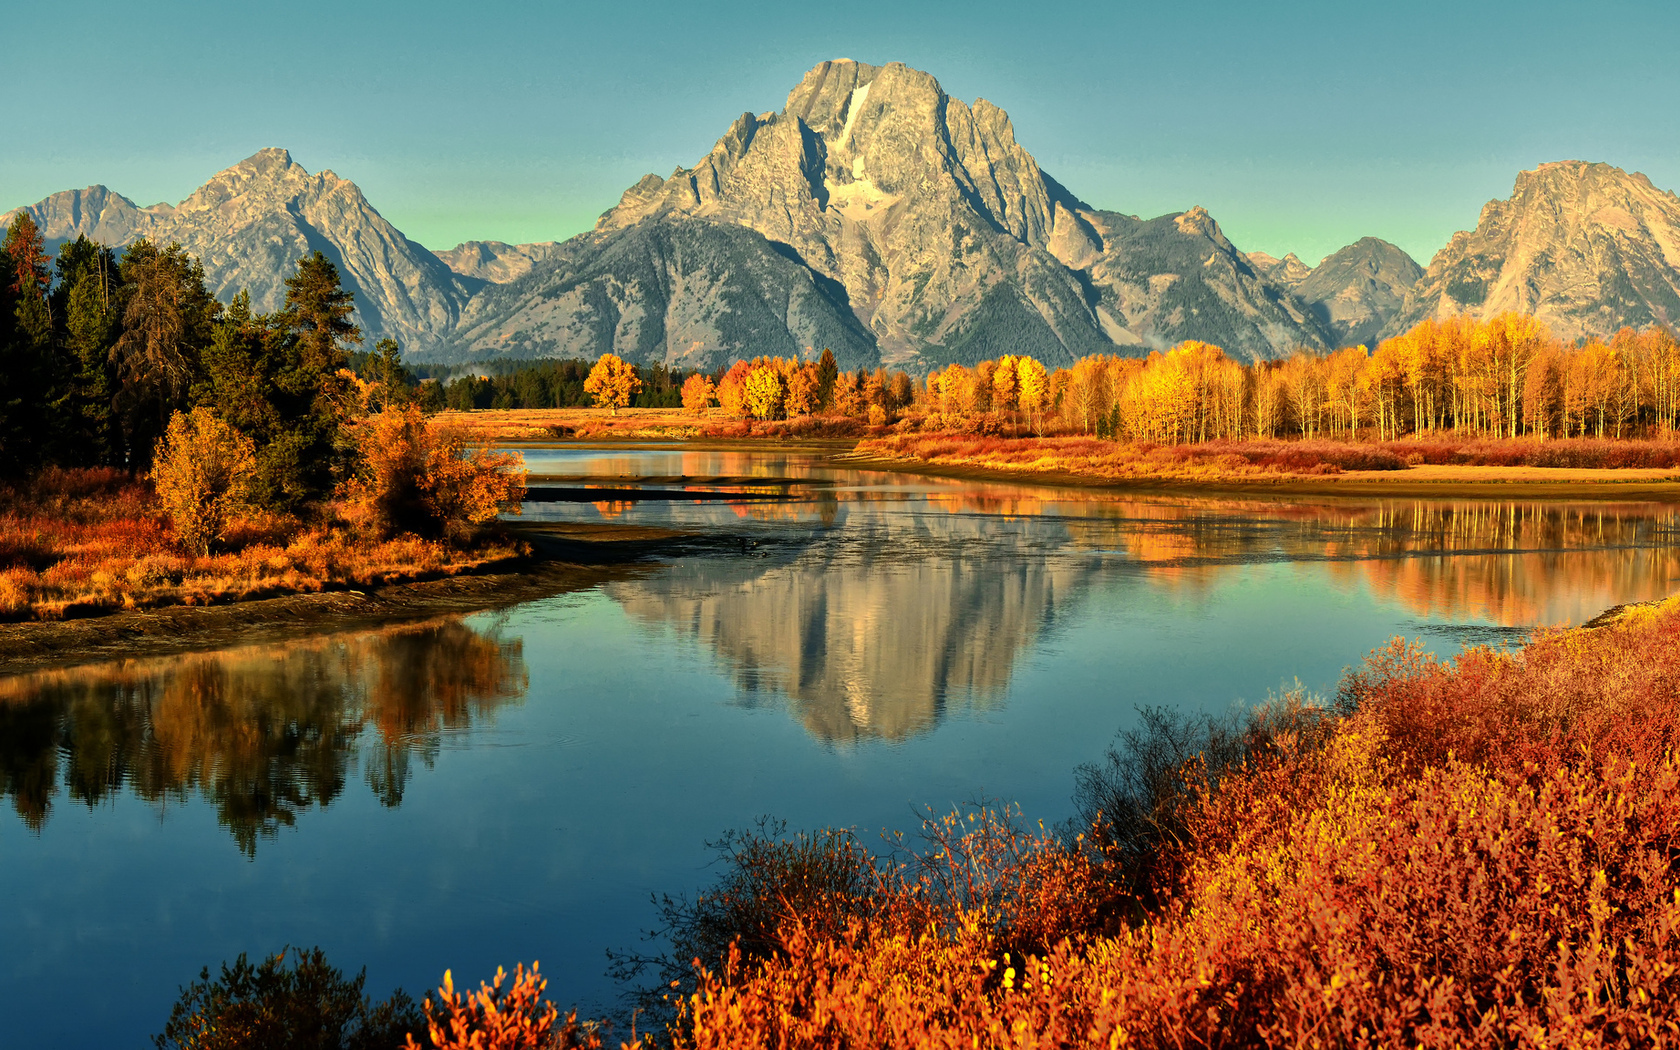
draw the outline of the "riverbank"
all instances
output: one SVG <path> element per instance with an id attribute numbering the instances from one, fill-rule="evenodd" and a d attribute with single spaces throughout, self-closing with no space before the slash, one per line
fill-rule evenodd
<path id="1" fill-rule="evenodd" d="M 836 458 L 839 466 L 963 480 L 1194 496 L 1290 497 L 1545 500 L 1680 501 L 1680 475 L 1673 471 L 1612 470 L 1573 470 L 1565 468 L 1412 466 L 1401 471 L 1351 472 L 1319 477 L 1303 475 L 1220 475 L 1192 478 L 1150 474 L 1117 479 L 1062 470 L 1027 470 L 968 464 L 949 464 L 902 457 L 889 458 L 854 454 Z"/>
<path id="2" fill-rule="evenodd" d="M 835 459 L 844 466 L 967 480 L 1195 495 L 1423 498 L 1563 499 L 1634 501 L 1680 501 L 1680 469 L 1673 467 L 1586 467 L 1404 462 L 1385 448 L 1348 445 L 1294 455 L 1288 442 L 1256 464 L 1216 449 L 1200 454 L 1192 447 L 1146 447 L 1135 451 L 1123 445 L 1076 440 L 1073 455 L 1053 446 L 1054 439 L 980 439 L 959 435 L 920 435 L 861 441 Z M 1366 459 L 1381 461 L 1382 469 L 1360 469 Z"/>
<path id="3" fill-rule="evenodd" d="M 519 525 L 511 529 L 532 551 L 445 576 L 365 587 L 346 586 L 211 605 L 175 605 L 66 620 L 0 623 L 0 675 L 114 660 L 148 657 L 278 640 L 324 631 L 355 630 L 424 619 L 442 614 L 479 612 L 580 590 L 637 573 L 642 559 L 684 549 L 693 539 L 672 531 L 619 525 Z"/>

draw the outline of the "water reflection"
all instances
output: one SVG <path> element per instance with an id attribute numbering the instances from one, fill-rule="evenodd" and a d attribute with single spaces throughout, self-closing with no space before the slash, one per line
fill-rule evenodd
<path id="1" fill-rule="evenodd" d="M 873 737 L 897 740 L 933 727 L 951 703 L 987 705 L 1005 694 L 1018 655 L 1030 648 L 1089 583 L 1092 567 L 1032 554 L 1066 539 L 1066 529 L 1052 518 L 1032 527 L 979 517 L 937 516 L 917 519 L 908 527 L 852 520 L 844 530 L 830 530 L 766 551 L 754 545 L 746 558 L 693 558 L 649 580 L 610 584 L 603 588 L 643 624 L 664 625 L 699 641 L 731 669 L 743 704 L 785 697 L 813 736 L 838 744 Z"/>
<path id="2" fill-rule="evenodd" d="M 466 729 L 504 703 L 523 697 L 527 684 L 521 641 L 450 620 L 377 632 L 64 670 L 0 679 L 0 789 L 28 826 L 40 830 L 59 796 L 93 807 L 124 789 L 162 808 L 196 794 L 208 801 L 246 854 L 312 806 L 325 806 L 341 795 L 358 764 L 370 789 L 387 806 L 399 805 L 416 762 L 430 766 L 446 733 Z"/>
<path id="3" fill-rule="evenodd" d="M 739 532 L 742 556 L 688 558 L 666 573 L 605 587 L 641 623 L 698 641 L 730 669 L 742 704 L 786 701 L 813 736 L 838 745 L 873 738 L 897 740 L 931 729 L 953 704 L 991 705 L 1005 695 L 1022 654 L 1039 647 L 1056 623 L 1080 617 L 1077 607 L 1093 589 L 1149 588 L 1195 601 L 1260 564 L 1287 563 L 1343 591 L 1362 589 L 1410 610 L 1423 630 L 1522 629 L 1583 622 L 1611 605 L 1667 596 L 1680 578 L 1680 521 L 1671 505 L 1397 500 L 1329 503 L 1120 497 L 1104 493 L 872 476 L 817 468 L 808 475 L 815 484 L 784 502 L 620 503 L 611 512 L 620 520 Z M 744 464 L 691 460 L 682 467 L 727 476 Z M 796 475 L 795 465 L 781 464 L 775 473 Z"/>

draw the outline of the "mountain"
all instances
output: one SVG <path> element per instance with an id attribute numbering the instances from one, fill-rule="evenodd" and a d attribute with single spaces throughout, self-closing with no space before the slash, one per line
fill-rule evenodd
<path id="1" fill-rule="evenodd" d="M 1680 198 L 1654 187 L 1646 176 L 1602 164 L 1570 160 L 1546 164 L 1518 175 L 1511 198 L 1491 201 L 1483 208 L 1475 230 L 1458 232 L 1434 258 L 1386 332 L 1397 333 L 1425 318 L 1466 312 L 1480 317 L 1508 310 L 1533 313 L 1564 338 L 1605 337 L 1622 327 L 1680 323 Z"/>
<path id="2" fill-rule="evenodd" d="M 1310 274 L 1311 269 L 1292 252 L 1279 259 L 1262 251 L 1248 252 L 1247 257 L 1256 272 L 1283 287 L 1293 289 Z"/>
<path id="3" fill-rule="evenodd" d="M 276 310 L 284 304 L 284 283 L 299 258 L 318 248 L 337 265 L 345 286 L 354 292 L 358 318 L 369 344 L 388 335 L 414 351 L 434 350 L 453 327 L 466 300 L 484 281 L 457 276 L 444 261 L 402 234 L 378 213 L 354 184 L 327 171 L 312 175 L 293 161 L 285 149 L 266 149 L 219 173 L 176 207 L 160 204 L 145 209 L 102 186 L 56 194 L 28 208 L 52 247 L 83 234 L 106 244 L 125 245 L 143 236 L 159 243 L 177 242 L 202 260 L 211 289 L 224 301 L 249 288 L 255 309 Z"/>
<path id="4" fill-rule="evenodd" d="M 824 303 L 849 311 L 868 345 L 835 346 L 838 355 L 912 368 L 1026 352 L 1056 366 L 1088 353 L 1148 349 L 1191 337 L 1217 342 L 1243 357 L 1277 357 L 1300 345 L 1327 346 L 1330 333 L 1305 305 L 1258 273 L 1202 209 L 1150 220 L 1091 209 L 1045 173 L 1017 142 L 1007 114 L 982 98 L 971 106 L 946 95 L 932 76 L 895 62 L 881 67 L 841 59 L 818 65 L 792 90 L 781 112 L 741 115 L 705 158 L 664 178 L 649 174 L 628 189 L 591 232 L 473 304 L 449 352 L 468 357 L 486 353 L 636 353 L 670 363 L 754 351 L 753 345 L 712 345 L 720 294 L 733 286 L 708 279 L 691 286 L 681 275 L 712 272 L 744 251 L 773 298 L 750 331 L 803 356 L 817 353 L 814 331 L 833 329 Z M 658 255 L 665 276 L 627 281 L 623 266 Z M 690 256 L 647 254 L 672 224 Z M 801 310 L 772 323 L 786 302 Z M 599 293 L 578 291 L 585 274 Z"/>
<path id="5" fill-rule="evenodd" d="M 1297 296 L 1311 305 L 1330 331 L 1337 346 L 1374 345 L 1381 333 L 1402 308 L 1405 297 L 1425 271 L 1402 249 L 1378 238 L 1366 237 L 1332 254 L 1290 286 Z"/>
<path id="6" fill-rule="evenodd" d="M 843 289 L 805 266 L 787 245 L 776 245 L 751 229 L 675 218 L 582 235 L 558 246 L 551 257 L 534 263 L 526 274 L 508 283 L 486 287 L 467 305 L 454 338 L 456 354 L 593 358 L 609 350 L 636 362 L 661 362 L 685 368 L 718 369 L 738 358 L 760 355 L 805 356 L 814 348 L 830 347 L 843 368 L 874 367 L 880 361 L 874 340 L 849 308 Z"/>
<path id="7" fill-rule="evenodd" d="M 511 282 L 529 272 L 533 264 L 554 254 L 558 246 L 558 242 L 547 242 L 513 245 L 498 241 L 466 241 L 452 249 L 433 252 L 454 272 L 470 280 L 497 284 Z"/>

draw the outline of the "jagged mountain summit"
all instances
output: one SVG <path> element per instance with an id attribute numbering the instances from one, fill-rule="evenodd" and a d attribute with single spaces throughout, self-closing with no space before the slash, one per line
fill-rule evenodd
<path id="1" fill-rule="evenodd" d="M 211 289 L 225 301 L 247 288 L 257 310 L 276 310 L 284 304 L 284 281 L 299 258 L 318 248 L 338 265 L 344 284 L 354 292 L 358 319 L 370 342 L 389 335 L 413 350 L 435 350 L 452 329 L 465 302 L 485 282 L 455 274 L 445 262 L 401 233 L 378 213 L 355 185 L 327 170 L 313 175 L 294 162 L 286 150 L 269 148 L 221 172 L 175 207 L 163 203 L 145 209 L 102 186 L 58 193 L 28 208 L 52 248 L 79 235 L 120 247 L 143 237 L 164 244 L 175 241 L 202 260 Z"/>
<path id="2" fill-rule="evenodd" d="M 946 95 L 932 76 L 897 63 L 878 66 L 840 59 L 819 64 L 791 91 L 781 112 L 743 113 L 703 160 L 666 178 L 646 175 L 587 233 L 519 278 L 473 301 L 452 348 L 456 354 L 627 351 L 684 366 L 780 347 L 814 354 L 837 324 L 847 330 L 840 358 L 917 368 L 1015 351 L 1058 364 L 1091 352 L 1138 352 L 1192 337 L 1217 342 L 1241 357 L 1274 357 L 1300 346 L 1327 346 L 1330 333 L 1305 305 L 1255 271 L 1201 208 L 1152 220 L 1092 209 L 1051 178 L 1017 142 L 1007 114 L 982 98 L 971 106 Z M 755 326 L 720 325 L 716 275 L 739 265 L 754 273 L 769 296 Z M 684 255 L 650 255 L 647 246 L 678 229 Z M 759 350 L 739 337 L 766 339 Z"/>
<path id="3" fill-rule="evenodd" d="M 1510 310 L 1535 314 L 1563 338 L 1606 337 L 1622 327 L 1680 323 L 1680 198 L 1654 187 L 1646 176 L 1602 164 L 1573 160 L 1546 164 L 1518 175 L 1511 198 L 1485 204 L 1475 230 L 1456 233 L 1433 260 L 1387 329 L 1387 334 L 1399 333 L 1422 319 L 1466 312 L 1480 317 Z"/>
<path id="4" fill-rule="evenodd" d="M 1247 257 L 1256 272 L 1283 287 L 1293 289 L 1311 273 L 1311 269 L 1293 252 L 1287 253 L 1281 260 L 1263 251 L 1248 252 Z"/>
<path id="5" fill-rule="evenodd" d="M 1366 237 L 1324 258 L 1316 267 L 1309 267 L 1292 252 L 1279 259 L 1261 251 L 1247 254 L 1256 271 L 1293 293 L 1308 306 L 1329 331 L 1336 346 L 1372 345 L 1402 307 L 1405 297 L 1424 270 L 1401 248 L 1378 238 Z"/>
<path id="6" fill-rule="evenodd" d="M 449 250 L 433 250 L 435 254 L 455 273 L 471 280 L 497 284 L 508 283 L 525 275 L 537 261 L 554 256 L 559 242 L 543 242 L 514 245 L 499 241 L 474 241 L 464 242 Z"/>

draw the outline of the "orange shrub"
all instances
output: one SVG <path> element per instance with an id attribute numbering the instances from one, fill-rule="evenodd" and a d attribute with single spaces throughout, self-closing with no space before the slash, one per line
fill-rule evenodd
<path id="1" fill-rule="evenodd" d="M 361 460 L 360 470 L 341 492 L 352 519 L 366 521 L 385 534 L 408 531 L 430 536 L 457 535 L 491 520 L 504 508 L 517 512 L 524 488 L 525 473 L 518 453 L 502 452 L 476 442 L 476 437 L 464 429 L 426 420 L 418 406 L 390 407 L 356 425 L 353 435 Z"/>
<path id="2" fill-rule="evenodd" d="M 206 556 L 213 541 L 220 539 L 231 518 L 246 506 L 245 490 L 257 472 L 254 443 L 202 406 L 189 413 L 175 412 L 155 452 L 151 478 L 161 504 L 174 526 L 178 540 L 189 549 Z"/>

